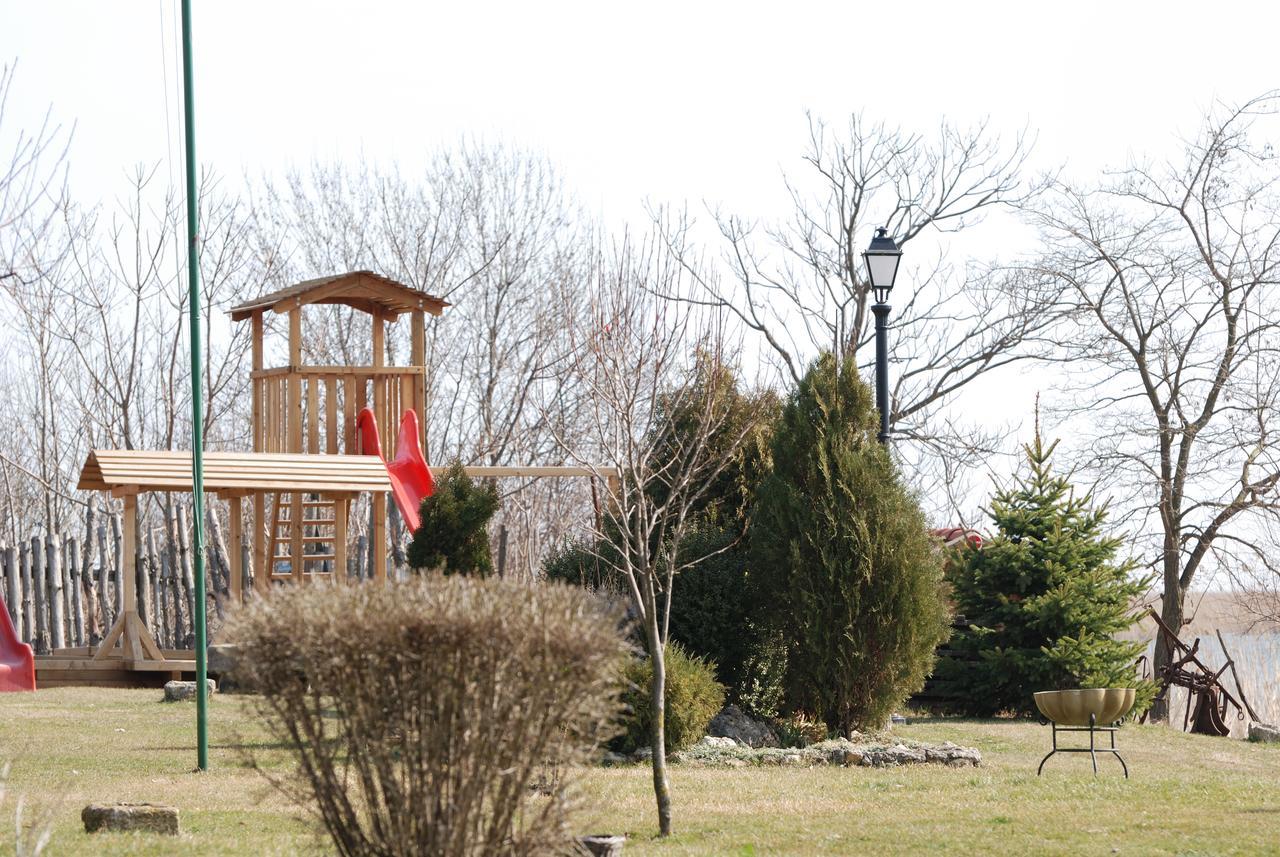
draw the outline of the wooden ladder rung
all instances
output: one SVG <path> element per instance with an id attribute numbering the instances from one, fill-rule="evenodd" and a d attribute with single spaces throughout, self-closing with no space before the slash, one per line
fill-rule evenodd
<path id="1" fill-rule="evenodd" d="M 327 536 L 303 536 L 301 540 L 304 543 L 331 543 L 336 539 L 333 535 Z M 289 536 L 276 536 L 275 539 L 276 544 L 286 544 L 291 543 L 293 537 Z"/>

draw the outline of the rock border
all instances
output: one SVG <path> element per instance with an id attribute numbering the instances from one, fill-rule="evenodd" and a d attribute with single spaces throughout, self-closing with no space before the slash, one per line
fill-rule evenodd
<path id="1" fill-rule="evenodd" d="M 873 740 L 856 742 L 845 739 L 828 740 L 801 748 L 752 748 L 723 737 L 708 736 L 688 750 L 668 754 L 668 761 L 673 764 L 708 767 L 742 768 L 751 766 L 814 767 L 828 766 L 885 768 L 921 764 L 937 764 L 952 767 L 979 767 L 982 763 L 979 749 L 944 742 L 937 745 L 911 741 L 889 743 Z M 603 760 L 606 765 L 648 763 L 651 753 L 648 748 L 643 748 L 630 756 L 608 753 Z"/>

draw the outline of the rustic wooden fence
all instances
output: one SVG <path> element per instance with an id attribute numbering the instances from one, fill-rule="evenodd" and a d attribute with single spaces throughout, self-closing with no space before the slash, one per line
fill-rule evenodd
<path id="1" fill-rule="evenodd" d="M 0 544 L 0 590 L 18 635 L 42 655 L 59 648 L 97 645 L 121 611 L 122 519 L 119 511 L 108 512 L 91 503 L 82 521 L 62 533 L 55 527 L 10 545 Z M 177 503 L 165 503 L 151 521 L 140 521 L 137 537 L 136 588 L 140 615 L 162 648 L 183 649 L 193 646 L 192 614 L 194 579 L 187 507 Z M 230 564 L 221 520 L 211 504 L 206 529 L 206 565 L 209 583 L 211 629 L 217 630 L 229 599 Z M 369 555 L 366 535 L 360 534 L 349 556 L 348 577 L 367 580 Z M 239 545 L 245 577 L 241 591 L 252 592 L 248 545 Z"/>

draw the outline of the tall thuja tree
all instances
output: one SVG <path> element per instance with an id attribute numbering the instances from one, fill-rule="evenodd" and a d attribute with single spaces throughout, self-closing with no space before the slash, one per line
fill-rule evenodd
<path id="1" fill-rule="evenodd" d="M 979 549 L 967 548 L 948 569 L 957 611 L 972 624 L 956 636 L 951 646 L 973 659 L 949 659 L 940 664 L 939 675 L 963 695 L 962 709 L 974 714 L 1035 711 L 1032 695 L 1035 691 L 1089 687 L 1139 686 L 1142 707 L 1150 701 L 1152 687 L 1135 683 L 1134 663 L 1144 644 L 1117 640 L 1116 634 L 1128 628 L 1135 619 L 1135 603 L 1150 582 L 1134 575 L 1135 562 L 1117 557 L 1124 541 L 1106 533 L 1106 506 L 1095 505 L 1092 492 L 1077 496 L 1068 477 L 1054 472 L 1050 462 L 1057 442 L 1045 446 L 1037 429 L 1033 443 L 1025 447 L 1027 472 L 993 498 L 990 511 L 997 533 Z"/>
<path id="2" fill-rule="evenodd" d="M 855 728 L 882 726 L 892 708 L 921 687 L 934 662 L 934 649 L 947 635 L 947 613 L 942 596 L 942 563 L 928 535 L 924 516 L 883 445 L 877 441 L 878 422 L 868 387 L 858 378 L 854 361 L 837 362 L 829 352 L 813 363 L 784 408 L 772 445 L 773 469 L 760 488 L 751 531 L 756 582 L 787 647 L 787 700 L 795 708 L 820 718 L 841 734 Z"/>

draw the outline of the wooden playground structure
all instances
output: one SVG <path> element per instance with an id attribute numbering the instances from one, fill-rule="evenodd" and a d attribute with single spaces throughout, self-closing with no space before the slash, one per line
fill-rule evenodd
<path id="1" fill-rule="evenodd" d="M 347 582 L 348 533 L 352 504 L 362 493 L 370 498 L 371 575 L 376 583 L 386 581 L 389 529 L 387 495 L 392 486 L 382 458 L 362 451 L 356 416 L 367 408 L 372 410 L 386 450 L 396 448 L 400 414 L 413 410 L 420 428 L 416 443 L 425 450 L 425 315 L 441 316 L 447 302 L 367 270 L 305 281 L 242 304 L 229 311 L 233 321 L 251 323 L 252 373 L 252 451 L 205 453 L 204 490 L 228 502 L 231 548 L 230 597 L 237 603 L 253 592 L 265 596 L 273 585 L 325 578 L 340 586 Z M 191 453 L 169 451 L 91 450 L 76 489 L 100 491 L 123 500 L 123 609 L 98 648 L 65 648 L 36 659 L 37 686 L 76 685 L 137 686 L 195 674 L 194 651 L 160 649 L 137 612 L 137 497 L 144 492 L 191 492 Z M 303 363 L 302 308 L 312 304 L 343 304 L 369 316 L 372 366 L 310 366 Z M 604 468 L 550 466 L 546 467 L 467 467 L 473 477 L 612 477 Z M 265 314 L 271 312 L 288 317 L 287 365 L 264 367 Z M 410 363 L 404 367 L 385 365 L 386 325 L 407 316 L 410 321 Z M 243 568 L 241 543 L 248 542 L 249 568 Z M 247 500 L 249 534 L 243 533 Z"/>

